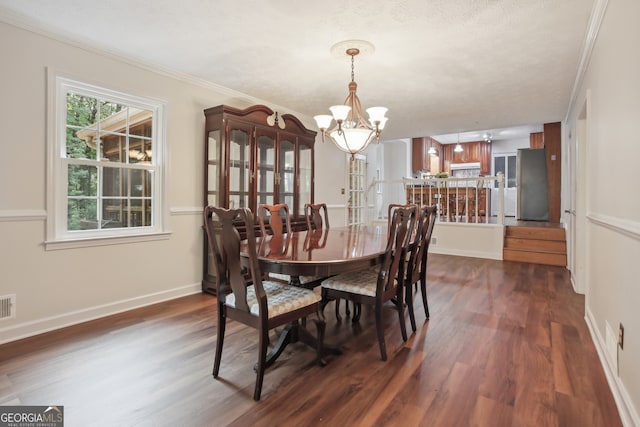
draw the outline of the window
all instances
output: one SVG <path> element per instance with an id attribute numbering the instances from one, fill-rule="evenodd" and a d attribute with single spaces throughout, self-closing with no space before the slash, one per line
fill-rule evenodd
<path id="1" fill-rule="evenodd" d="M 347 221 L 348 225 L 355 225 L 364 223 L 365 219 L 364 216 L 366 203 L 365 199 L 366 181 L 366 156 L 357 154 L 353 156 L 349 156 L 348 173 L 349 187 L 347 213 L 348 216 Z"/>
<path id="2" fill-rule="evenodd" d="M 49 157 L 48 190 L 47 249 L 59 249 L 59 242 L 83 242 L 72 246 L 98 245 L 103 238 L 153 235 L 163 232 L 163 172 L 164 132 L 163 123 L 164 105 L 158 101 L 136 97 L 72 80 L 56 75 L 50 75 L 49 133 L 48 152 Z"/>
<path id="3" fill-rule="evenodd" d="M 516 188 L 516 155 L 508 154 L 494 156 L 494 176 L 501 172 L 504 176 L 504 188 Z M 496 181 L 494 185 L 497 188 L 500 184 Z"/>

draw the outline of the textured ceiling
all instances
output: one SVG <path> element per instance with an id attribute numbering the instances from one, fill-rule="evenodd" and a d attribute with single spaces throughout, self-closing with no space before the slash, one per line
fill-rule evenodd
<path id="1" fill-rule="evenodd" d="M 0 0 L 0 19 L 33 28 L 141 62 L 202 79 L 264 101 L 273 107 L 284 106 L 298 113 L 310 116 L 328 113 L 328 106 L 344 102 L 351 71 L 348 56 L 339 58 L 329 52 L 333 45 L 347 39 L 366 40 L 375 46 L 374 53 L 356 58 L 355 73 L 359 96 L 364 107 L 383 105 L 389 108 L 385 139 L 486 130 L 561 121 L 566 113 L 594 0 L 337 0 L 311 1 L 277 0 L 112 0 L 99 2 L 83 0 Z"/>

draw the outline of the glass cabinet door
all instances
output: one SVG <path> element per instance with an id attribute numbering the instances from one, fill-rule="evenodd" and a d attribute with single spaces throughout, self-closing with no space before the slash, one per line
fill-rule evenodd
<path id="1" fill-rule="evenodd" d="M 298 183 L 298 215 L 304 216 L 304 204 L 312 202 L 312 189 L 313 185 L 312 181 L 313 149 L 312 144 L 301 141 L 299 145 Z"/>
<path id="2" fill-rule="evenodd" d="M 249 207 L 249 194 L 250 184 L 249 180 L 250 174 L 250 160 L 249 131 L 244 129 L 233 129 L 230 131 L 229 152 L 228 177 L 229 204 L 228 207 L 233 209 Z"/>
<path id="3" fill-rule="evenodd" d="M 220 151 L 221 147 L 220 138 L 220 130 L 216 130 L 208 132 L 208 147 L 207 151 L 208 155 L 207 164 L 207 169 L 205 172 L 207 175 L 206 181 L 207 185 L 207 197 L 206 204 L 208 205 L 219 206 L 219 184 L 220 162 Z"/>
<path id="4" fill-rule="evenodd" d="M 276 158 L 275 143 L 275 137 L 270 135 L 260 135 L 259 132 L 257 136 L 256 167 L 256 204 L 252 208 L 252 212 L 256 213 L 259 204 L 275 204 L 275 199 L 274 195 L 275 187 Z"/>
<path id="5" fill-rule="evenodd" d="M 284 137 L 280 142 L 279 151 L 279 176 L 278 180 L 279 186 L 279 203 L 285 203 L 289 205 L 290 212 L 295 212 L 294 199 L 294 177 L 295 167 L 294 163 L 295 157 L 295 143 L 290 139 L 293 139 Z"/>

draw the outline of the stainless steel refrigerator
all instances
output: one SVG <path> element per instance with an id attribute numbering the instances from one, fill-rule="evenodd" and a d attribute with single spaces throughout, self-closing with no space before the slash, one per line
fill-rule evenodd
<path id="1" fill-rule="evenodd" d="M 526 220 L 547 221 L 549 217 L 547 176 L 546 164 L 545 149 L 518 149 L 517 154 L 516 170 L 517 188 L 517 218 L 521 220 Z"/>

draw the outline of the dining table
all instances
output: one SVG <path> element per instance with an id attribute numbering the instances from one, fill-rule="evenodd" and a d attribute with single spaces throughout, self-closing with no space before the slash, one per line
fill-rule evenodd
<path id="1" fill-rule="evenodd" d="M 278 236 L 267 235 L 257 238 L 257 253 L 259 265 L 262 272 L 266 272 L 290 275 L 294 277 L 305 276 L 329 276 L 366 268 L 381 263 L 387 243 L 387 225 L 364 226 L 363 224 L 343 227 L 312 230 L 294 231 Z M 246 244 L 241 247 L 241 252 L 246 252 Z"/>
<path id="2" fill-rule="evenodd" d="M 300 286 L 299 276 L 328 277 L 334 275 L 368 268 L 382 263 L 387 243 L 387 224 L 370 226 L 360 225 L 312 230 L 291 231 L 280 236 L 269 235 L 258 237 L 256 242 L 257 258 L 262 273 L 275 273 L 290 275 L 290 284 Z M 317 344 L 316 339 L 308 330 L 295 322 L 282 329 L 277 341 L 267 357 L 266 366 L 271 366 L 289 343 L 301 341 L 315 348 Z M 325 353 L 339 354 L 341 349 L 324 344 Z M 247 245 L 245 240 L 240 247 L 241 256 L 248 260 Z"/>

